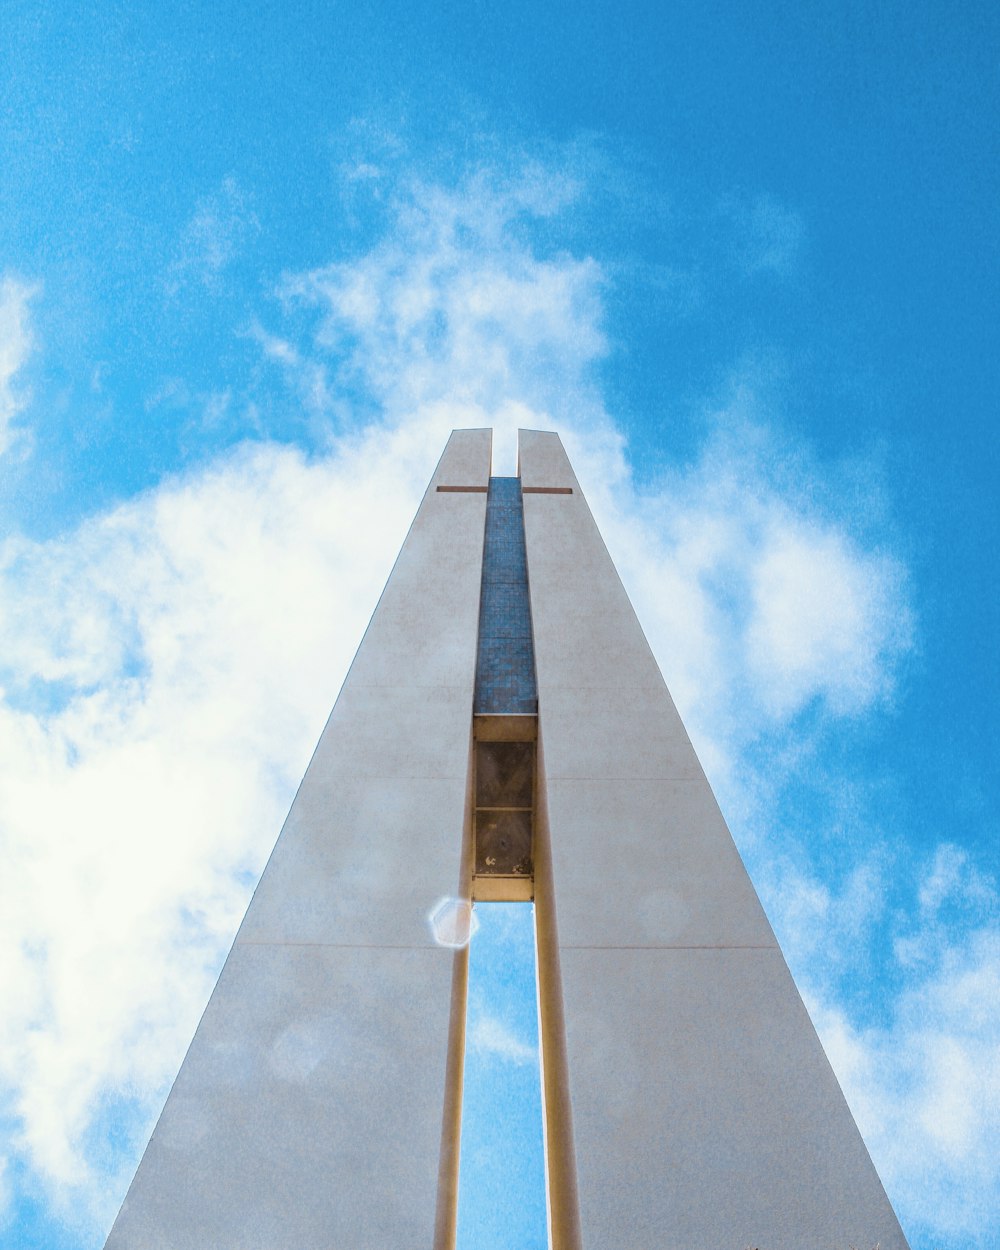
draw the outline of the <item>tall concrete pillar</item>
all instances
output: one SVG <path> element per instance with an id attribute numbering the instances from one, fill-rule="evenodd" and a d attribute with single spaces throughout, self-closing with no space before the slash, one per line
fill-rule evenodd
<path id="1" fill-rule="evenodd" d="M 563 1250 L 845 1250 L 850 1247 L 905 1250 L 906 1242 L 557 435 L 522 430 L 519 450 L 538 699 L 540 802 L 535 878 L 553 1246 Z"/>
<path id="2" fill-rule="evenodd" d="M 481 430 L 453 433 L 398 558 L 111 1234 L 106 1250 L 418 1250 L 447 1243 L 453 1205 L 465 957 L 435 943 L 426 920 L 436 901 L 459 890 L 460 859 L 469 839 L 468 783 L 479 597 L 491 434 Z"/>
<path id="3" fill-rule="evenodd" d="M 554 1250 L 870 1250 L 906 1250 L 901 1232 L 557 436 L 521 431 L 519 480 L 490 478 L 490 431 L 454 432 L 415 519 L 107 1243 L 113 1250 L 452 1250 L 455 1230 L 467 953 L 435 942 L 427 917 L 441 897 L 535 901 L 550 1240 Z M 463 910 L 452 915 L 459 945 Z"/>

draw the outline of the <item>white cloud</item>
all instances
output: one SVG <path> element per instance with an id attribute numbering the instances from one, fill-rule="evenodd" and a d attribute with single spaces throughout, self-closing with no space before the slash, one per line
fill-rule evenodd
<path id="1" fill-rule="evenodd" d="M 746 638 L 748 667 L 766 704 L 779 715 L 790 715 L 816 696 L 824 696 L 836 712 L 863 710 L 885 692 L 892 675 L 891 658 L 910 644 L 910 618 L 901 589 L 903 574 L 897 561 L 880 553 L 861 550 L 838 527 L 790 513 L 775 502 L 762 530 L 761 542 L 750 570 L 751 609 Z"/>
<path id="2" fill-rule="evenodd" d="M 496 1056 L 504 1061 L 520 1065 L 538 1062 L 536 1048 L 524 1042 L 500 1020 L 486 1014 L 479 1014 L 470 1032 L 469 1043 L 477 1052 Z"/>
<path id="3" fill-rule="evenodd" d="M 24 367 L 34 346 L 29 314 L 30 303 L 37 289 L 6 275 L 0 282 L 0 455 L 11 445 L 14 435 L 14 421 L 27 402 L 27 394 L 16 386 L 15 377 Z"/>
<path id="4" fill-rule="evenodd" d="M 87 1130 L 106 1095 L 135 1093 L 147 1110 L 176 1068 L 208 993 L 212 971 L 231 936 L 398 547 L 439 449 L 436 436 L 418 441 L 386 435 L 359 439 L 338 457 L 309 464 L 296 452 L 271 446 L 245 449 L 187 480 L 173 482 L 48 544 L 9 542 L 0 561 L 0 646 L 8 701 L 0 708 L 0 840 L 5 867 L 0 883 L 0 1001 L 0 1082 L 20 1126 L 15 1146 L 42 1176 L 80 1196 L 88 1182 Z"/>
<path id="5" fill-rule="evenodd" d="M 775 863 L 766 890 L 778 919 L 778 934 L 818 1031 L 881 1175 L 914 1244 L 987 1246 L 982 1233 L 993 1225 L 1000 1202 L 1000 1022 L 995 1009 L 1000 997 L 1000 931 L 996 923 L 998 895 L 994 884 L 953 847 L 942 843 L 923 866 L 873 856 L 834 885 L 786 862 Z M 846 976 L 855 982 L 869 957 L 883 957 L 888 945 L 898 962 L 881 981 L 887 986 L 898 980 L 900 989 L 868 1007 L 868 1024 L 859 1025 L 836 995 Z M 961 896 L 966 915 L 963 925 L 940 924 L 924 904 Z M 923 904 L 906 911 L 886 903 L 902 875 L 906 896 Z"/>
<path id="6" fill-rule="evenodd" d="M 861 1030 L 851 1024 L 844 1011 L 815 992 L 807 994 L 809 1008 L 886 1186 L 896 1201 L 904 1226 L 934 1242 L 940 1240 L 985 1247 L 1000 1204 L 1000 1179 L 995 1162 L 1000 1155 L 1000 1027 L 994 1006 L 1000 999 L 1000 931 L 987 925 L 958 937 L 942 949 L 937 967 L 930 975 L 910 983 L 897 1001 L 886 1004 L 885 1025 Z"/>

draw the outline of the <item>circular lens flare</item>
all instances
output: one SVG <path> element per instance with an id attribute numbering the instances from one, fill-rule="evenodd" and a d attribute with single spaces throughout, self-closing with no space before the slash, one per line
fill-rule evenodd
<path id="1" fill-rule="evenodd" d="M 448 897 L 441 900 L 429 913 L 428 920 L 434 940 L 441 946 L 454 949 L 464 948 L 480 926 L 471 901 L 472 900 Z"/>

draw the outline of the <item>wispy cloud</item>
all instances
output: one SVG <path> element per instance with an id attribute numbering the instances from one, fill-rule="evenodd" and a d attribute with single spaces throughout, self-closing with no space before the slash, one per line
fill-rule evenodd
<path id="1" fill-rule="evenodd" d="M 954 941 L 940 949 L 934 972 L 911 981 L 897 1001 L 887 1005 L 885 1026 L 862 1029 L 852 1023 L 845 1011 L 816 989 L 806 994 L 808 1005 L 888 1188 L 897 1201 L 905 1226 L 983 1247 L 982 1231 L 994 1226 L 1000 1198 L 996 1161 L 1000 1138 L 1000 1038 L 994 1007 L 1000 996 L 1000 933 L 994 924 L 967 932 L 955 931 Z"/>
<path id="2" fill-rule="evenodd" d="M 749 276 L 766 275 L 786 279 L 794 276 L 800 269 L 806 240 L 806 230 L 802 217 L 792 208 L 768 193 L 761 193 L 752 198 L 728 197 L 723 204 L 723 215 L 730 221 L 734 234 L 735 259 Z"/>
<path id="3" fill-rule="evenodd" d="M 488 1015 L 480 1014 L 470 1032 L 469 1043 L 473 1049 L 482 1054 L 488 1054 L 517 1065 L 536 1063 L 538 1058 L 536 1048 L 524 1042 L 500 1020 Z"/>
<path id="4" fill-rule="evenodd" d="M 556 212 L 572 199 L 575 184 L 568 178 L 544 178 L 542 169 L 531 163 L 509 177 L 479 169 L 456 190 L 407 182 L 395 192 L 393 221 L 384 239 L 361 257 L 286 277 L 281 291 L 288 312 L 312 314 L 311 334 L 294 357 L 279 335 L 260 333 L 266 352 L 284 366 L 297 368 L 302 392 L 315 398 L 317 373 L 321 370 L 332 416 L 347 425 L 360 405 L 390 421 L 423 420 L 436 411 L 455 423 L 491 425 L 499 428 L 503 453 L 512 456 L 511 432 L 521 423 L 572 421 L 584 425 L 591 414 L 605 420 L 594 385 L 596 364 L 605 351 L 601 300 L 602 272 L 594 260 L 560 253 L 540 258 L 522 236 L 531 222 Z"/>
<path id="5" fill-rule="evenodd" d="M 29 308 L 31 300 L 37 293 L 37 288 L 22 282 L 8 275 L 0 279 L 0 455 L 10 447 L 15 435 L 15 420 L 27 403 L 28 397 L 26 390 L 18 386 L 16 379 L 28 360 L 34 346 Z"/>
<path id="6" fill-rule="evenodd" d="M 168 271 L 166 284 L 169 294 L 176 294 L 184 283 L 192 280 L 211 290 L 217 288 L 225 271 L 260 231 L 260 224 L 251 199 L 233 176 L 227 176 L 215 191 L 199 200 L 181 235 L 177 254 Z"/>

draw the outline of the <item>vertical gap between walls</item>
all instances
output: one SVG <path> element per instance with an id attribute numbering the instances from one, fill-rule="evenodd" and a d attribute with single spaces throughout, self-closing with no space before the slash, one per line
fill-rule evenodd
<path id="1" fill-rule="evenodd" d="M 549 1242 L 546 1195 L 540 1067 L 534 906 L 529 902 L 476 903 L 479 927 L 470 944 L 467 1018 L 458 1197 L 457 1250 L 547 1250 Z"/>

